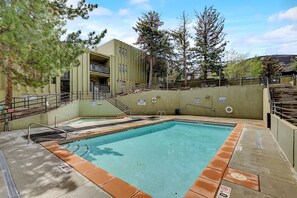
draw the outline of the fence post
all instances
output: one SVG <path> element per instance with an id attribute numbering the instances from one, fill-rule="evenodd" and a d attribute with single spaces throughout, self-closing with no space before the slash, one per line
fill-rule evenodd
<path id="1" fill-rule="evenodd" d="M 58 94 L 56 92 L 56 108 L 58 108 Z"/>
<path id="2" fill-rule="evenodd" d="M 13 109 L 15 109 L 15 98 L 13 98 Z"/>
<path id="3" fill-rule="evenodd" d="M 283 111 L 282 107 L 283 107 L 282 103 L 280 103 L 280 113 L 281 111 L 280 117 L 282 120 L 283 116 Z"/>
<path id="4" fill-rule="evenodd" d="M 45 108 L 45 112 L 47 112 L 47 96 L 45 96 L 45 101 L 44 102 Z"/>

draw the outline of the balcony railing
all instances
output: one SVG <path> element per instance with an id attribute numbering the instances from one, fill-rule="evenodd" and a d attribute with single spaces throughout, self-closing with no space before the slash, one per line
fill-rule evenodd
<path id="1" fill-rule="evenodd" d="M 90 89 L 91 93 L 94 89 L 95 92 L 100 92 L 105 93 L 110 92 L 110 87 L 107 85 L 95 84 L 97 83 L 93 84 L 91 82 Z"/>
<path id="2" fill-rule="evenodd" d="M 109 68 L 102 65 L 96 64 L 90 64 L 90 71 L 92 71 L 106 74 L 110 74 L 110 70 Z"/>

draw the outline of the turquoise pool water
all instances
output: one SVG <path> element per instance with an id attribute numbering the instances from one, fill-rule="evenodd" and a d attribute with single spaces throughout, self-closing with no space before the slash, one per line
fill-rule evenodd
<path id="1" fill-rule="evenodd" d="M 179 197 L 183 197 L 187 191 L 209 162 L 233 129 L 231 126 L 223 126 L 198 123 L 192 123 L 176 121 L 172 121 L 164 123 L 133 129 L 118 133 L 73 142 L 64 146 L 73 151 L 75 150 L 78 155 L 84 154 L 82 157 L 145 192 L 157 198 Z M 85 144 L 90 148 L 89 152 L 85 153 Z M 77 145 L 80 145 L 79 150 Z"/>

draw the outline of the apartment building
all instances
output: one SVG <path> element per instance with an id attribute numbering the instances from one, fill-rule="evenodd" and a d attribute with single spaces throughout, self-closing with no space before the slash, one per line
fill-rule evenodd
<path id="1" fill-rule="evenodd" d="M 51 94 L 73 92 L 82 92 L 85 94 L 92 94 L 93 90 L 96 92 L 108 92 L 112 95 L 123 92 L 134 87 L 146 83 L 147 79 L 145 62 L 142 58 L 142 51 L 119 40 L 114 39 L 98 47 L 93 50 L 78 57 L 80 65 L 71 69 L 71 70 L 60 77 L 53 78 L 49 84 L 42 88 L 33 88 L 28 86 L 14 85 L 13 90 L 13 96 L 21 96 L 36 95 Z M 0 102 L 5 96 L 5 76 L 0 73 Z"/>

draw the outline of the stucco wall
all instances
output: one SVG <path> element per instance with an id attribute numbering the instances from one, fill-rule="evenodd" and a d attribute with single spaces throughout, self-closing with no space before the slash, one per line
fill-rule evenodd
<path id="1" fill-rule="evenodd" d="M 123 115 L 122 112 L 107 101 L 103 100 L 98 100 L 93 103 L 89 100 L 81 100 L 79 104 L 79 116 L 82 117 L 91 117 L 96 116 L 109 117 L 113 117 L 121 115 Z"/>
<path id="2" fill-rule="evenodd" d="M 157 111 L 162 110 L 169 114 L 175 114 L 175 109 L 179 109 L 181 114 L 186 115 L 214 116 L 223 117 L 263 119 L 263 87 L 259 86 L 233 86 L 231 87 L 221 87 L 209 88 L 195 89 L 184 91 L 163 91 L 159 90 L 155 91 L 144 92 L 136 94 L 119 97 L 119 100 L 130 107 L 132 114 L 146 114 L 155 115 Z M 225 108 L 228 105 L 232 107 L 234 111 L 230 114 L 226 113 Z M 140 98 L 146 100 L 146 105 L 138 105 L 137 102 Z M 152 97 L 157 97 L 157 103 L 152 103 Z M 220 102 L 218 98 L 226 98 L 226 102 Z"/>
<path id="3" fill-rule="evenodd" d="M 276 140 L 278 139 L 278 121 L 279 117 L 272 114 L 271 117 L 271 131 L 273 135 Z"/>
<path id="4" fill-rule="evenodd" d="M 271 117 L 271 121 L 272 125 L 271 126 L 271 130 L 274 136 L 290 162 L 295 169 L 296 171 L 297 169 L 297 142 L 296 144 L 297 138 L 297 127 L 273 114 Z"/>
<path id="5" fill-rule="evenodd" d="M 67 121 L 67 119 L 68 118 L 70 119 L 68 120 L 73 119 L 79 117 L 79 107 L 80 103 L 79 101 L 75 101 L 65 106 L 49 112 L 48 113 L 47 115 L 48 125 L 54 125 L 55 119 L 55 115 L 57 114 L 62 116 L 57 116 L 57 120 L 58 124 L 60 122 Z M 66 118 L 64 117 L 68 117 Z"/>
<path id="6" fill-rule="evenodd" d="M 48 120 L 47 119 L 47 114 L 40 114 L 42 115 L 37 115 L 31 116 L 24 118 L 16 120 L 11 121 L 10 120 L 9 125 L 12 131 L 13 130 L 17 130 L 22 129 L 26 130 L 29 124 L 35 122 L 35 123 L 39 123 L 47 125 Z M 0 131 L 3 131 L 4 127 L 4 123 L 0 123 Z"/>
<path id="7" fill-rule="evenodd" d="M 160 110 L 164 111 L 168 114 L 174 114 L 176 108 L 179 108 L 179 99 L 180 99 L 178 91 L 165 91 L 155 90 L 157 91 L 152 91 L 144 92 L 137 94 L 133 94 L 120 97 L 118 99 L 129 107 L 131 110 L 132 115 L 154 115 Z M 139 99 L 145 100 L 146 101 L 146 105 L 141 106 L 137 104 Z M 154 97 L 158 98 L 156 103 L 152 103 L 152 98 Z"/>
<path id="8" fill-rule="evenodd" d="M 268 121 L 267 123 L 267 113 L 270 113 L 270 103 L 269 99 L 268 92 L 267 88 L 264 88 L 263 93 L 263 119 L 267 126 Z"/>
<path id="9" fill-rule="evenodd" d="M 62 122 L 67 121 L 67 118 L 72 119 L 79 117 L 114 117 L 124 115 L 121 111 L 108 102 L 109 101 L 101 100 L 95 101 L 95 106 L 92 105 L 90 100 L 83 100 L 79 101 L 75 101 L 71 103 L 57 109 L 44 114 L 36 115 L 16 120 L 10 121 L 10 126 L 12 130 L 22 129 L 26 129 L 30 123 L 34 122 L 43 124 L 48 125 L 54 125 L 55 119 L 56 114 L 62 115 L 57 117 L 58 124 Z M 0 123 L 0 131 L 3 131 L 4 127 L 4 123 Z"/>

